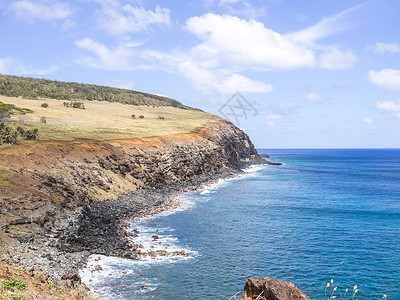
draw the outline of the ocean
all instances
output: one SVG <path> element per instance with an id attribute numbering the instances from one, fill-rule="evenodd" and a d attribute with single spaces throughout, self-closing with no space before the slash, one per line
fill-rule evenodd
<path id="1" fill-rule="evenodd" d="M 271 150 L 259 149 L 259 153 L 268 153 L 272 161 L 285 163 L 280 166 L 251 166 L 246 176 L 222 181 L 198 191 L 181 194 L 179 198 L 184 204 L 177 209 L 137 221 L 131 228 L 138 228 L 139 234 L 134 240 L 144 246 L 143 251 L 164 250 L 170 253 L 183 250 L 186 255 L 150 258 L 137 261 L 95 255 L 91 257 L 87 268 L 81 270 L 82 281 L 90 287 L 94 295 L 109 299 L 228 299 L 242 290 L 247 277 L 271 277 L 292 282 L 312 299 L 324 299 L 325 286 L 332 278 L 338 287 L 337 295 L 358 284 L 358 299 L 381 299 L 384 293 L 388 299 L 400 299 L 400 149 L 320 149 L 316 150 L 276 149 Z"/>

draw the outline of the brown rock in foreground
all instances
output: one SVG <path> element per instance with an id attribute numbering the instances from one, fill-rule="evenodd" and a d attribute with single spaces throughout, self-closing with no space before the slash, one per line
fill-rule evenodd
<path id="1" fill-rule="evenodd" d="M 262 300 L 262 299 L 271 300 L 309 300 L 308 296 L 307 296 L 296 287 L 293 283 L 281 281 L 273 278 L 264 277 L 266 278 L 248 278 L 245 284 L 243 297 L 239 299 L 244 300 L 253 300 L 257 299 Z"/>

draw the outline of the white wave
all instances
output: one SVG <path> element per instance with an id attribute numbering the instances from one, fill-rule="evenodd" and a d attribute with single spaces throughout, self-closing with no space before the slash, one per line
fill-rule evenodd
<path id="1" fill-rule="evenodd" d="M 243 172 L 250 173 L 254 173 L 259 171 L 265 168 L 265 165 L 252 165 L 246 168 L 242 169 Z"/>
<path id="2" fill-rule="evenodd" d="M 208 195 L 216 192 L 214 191 L 212 191 L 208 189 L 205 189 L 201 191 L 200 194 L 201 195 Z"/>
<path id="3" fill-rule="evenodd" d="M 131 292 L 138 294 L 145 294 L 156 289 L 158 285 L 155 278 L 144 278 L 140 277 L 141 269 L 149 267 L 153 264 L 175 263 L 181 261 L 194 258 L 200 255 L 197 251 L 181 245 L 179 239 L 174 235 L 175 231 L 173 228 L 165 227 L 159 227 L 149 224 L 155 219 L 169 215 L 195 207 L 197 201 L 208 201 L 212 198 L 212 194 L 217 193 L 219 188 L 223 187 L 229 184 L 233 181 L 238 180 L 256 173 L 264 168 L 264 165 L 254 165 L 244 169 L 245 174 L 241 174 L 233 178 L 225 179 L 221 179 L 208 185 L 197 191 L 186 192 L 178 195 L 173 199 L 182 203 L 174 209 L 164 211 L 157 214 L 143 217 L 130 221 L 129 231 L 134 229 L 138 231 L 138 236 L 129 238 L 132 243 L 143 245 L 142 252 L 153 252 L 165 250 L 169 253 L 184 251 L 189 256 L 163 256 L 159 255 L 155 257 L 146 256 L 139 260 L 132 260 L 100 255 L 91 255 L 88 260 L 86 267 L 78 271 L 84 284 L 90 288 L 92 294 L 106 299 L 118 299 L 112 287 L 107 288 L 107 283 L 114 279 L 120 279 L 126 276 L 135 276 L 135 289 L 130 288 Z M 158 238 L 153 238 L 155 234 Z"/>
<path id="4" fill-rule="evenodd" d="M 144 277 L 140 274 L 142 268 L 148 267 L 149 263 L 146 261 L 125 259 L 114 257 L 109 257 L 101 255 L 91 255 L 88 259 L 86 267 L 79 270 L 79 274 L 83 283 L 89 288 L 92 295 L 106 299 L 124 299 L 127 297 L 118 297 L 117 293 L 125 289 L 129 289 L 130 293 L 139 294 L 144 294 L 155 290 L 158 286 L 157 279 L 153 278 Z M 126 275 L 135 279 L 126 281 L 129 286 L 124 286 L 123 279 Z M 114 280 L 118 282 L 119 289 L 117 292 L 113 285 Z M 131 289 L 133 284 L 136 289 Z"/>

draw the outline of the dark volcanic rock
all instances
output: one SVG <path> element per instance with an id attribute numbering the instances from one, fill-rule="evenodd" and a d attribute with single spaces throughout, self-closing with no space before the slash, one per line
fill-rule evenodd
<path id="1" fill-rule="evenodd" d="M 264 299 L 268 300 L 309 300 L 309 298 L 296 287 L 293 283 L 281 281 L 273 278 L 264 277 L 266 278 L 248 278 L 245 284 L 243 297 L 239 299 L 244 300 Z"/>

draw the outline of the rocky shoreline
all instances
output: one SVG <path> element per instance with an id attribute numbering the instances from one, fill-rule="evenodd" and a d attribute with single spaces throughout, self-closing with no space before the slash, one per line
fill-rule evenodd
<path id="1" fill-rule="evenodd" d="M 12 244 L 8 245 L 7 250 L 8 254 L 3 254 L 3 258 L 10 258 L 33 269 L 40 269 L 44 273 L 56 279 L 66 279 L 79 281 L 78 270 L 85 265 L 88 257 L 93 254 L 99 254 L 130 259 L 138 259 L 140 250 L 132 246 L 126 237 L 127 233 L 124 227 L 120 226 L 120 222 L 127 218 L 132 218 L 132 214 L 150 214 L 167 209 L 175 195 L 186 191 L 198 189 L 204 185 L 212 183 L 217 180 L 235 177 L 244 172 L 237 168 L 227 168 L 218 173 L 197 176 L 191 180 L 170 184 L 160 187 L 144 187 L 134 192 L 128 197 L 107 201 L 94 203 L 87 206 L 74 209 L 58 219 L 51 231 L 43 236 L 38 236 L 24 243 Z M 24 253 L 22 255 L 14 253 Z"/>
<path id="2" fill-rule="evenodd" d="M 55 279 L 67 279 L 71 281 L 79 281 L 78 270 L 85 265 L 87 258 L 92 254 L 100 254 L 131 259 L 137 259 L 139 251 L 127 239 L 126 232 L 119 222 L 131 215 L 170 205 L 172 195 L 194 189 L 217 180 L 236 176 L 242 172 L 241 168 L 252 164 L 273 163 L 263 160 L 246 134 L 227 121 L 219 119 L 189 133 L 142 139 L 101 141 L 87 140 L 38 142 L 9 148 L 0 149 L 1 160 L 0 167 L 7 175 L 8 186 L 0 186 L 0 257 L 10 259 L 29 268 L 39 270 Z"/>

